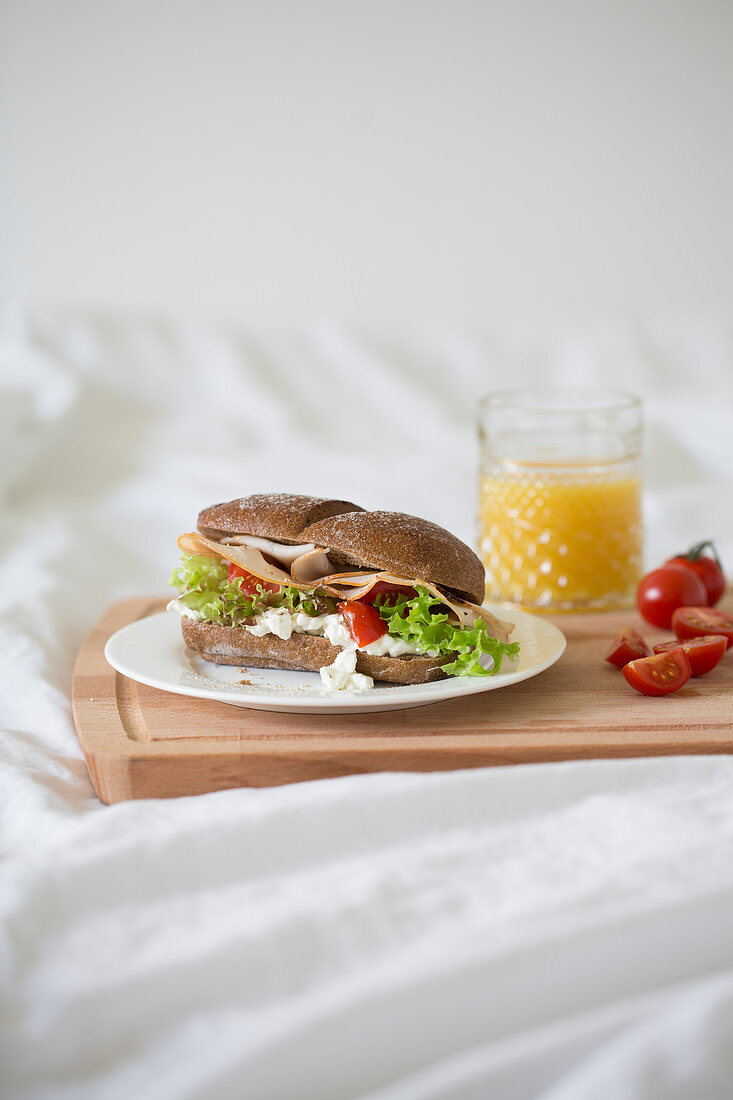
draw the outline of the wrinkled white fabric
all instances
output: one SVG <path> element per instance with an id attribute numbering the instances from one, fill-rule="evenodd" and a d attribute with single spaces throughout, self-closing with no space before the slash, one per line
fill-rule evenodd
<path id="1" fill-rule="evenodd" d="M 94 797 L 71 721 L 69 694 L 73 660 L 84 635 L 113 600 L 164 591 L 178 535 L 204 505 L 259 490 L 309 491 L 429 516 L 471 541 L 475 492 L 475 398 L 490 388 L 543 381 L 625 386 L 647 399 L 646 511 L 650 562 L 707 535 L 733 563 L 733 341 L 722 320 L 590 326 L 581 331 L 477 336 L 436 330 L 383 340 L 323 320 L 286 336 L 171 323 L 49 315 L 5 318 L 0 335 L 0 493 L 2 497 L 0 588 L 0 767 L 2 954 L 1 1095 L 22 1098 L 290 1098 L 386 1100 L 660 1100 L 729 1097 L 733 1082 L 733 757 L 584 762 L 420 775 L 387 774 L 103 807 Z"/>

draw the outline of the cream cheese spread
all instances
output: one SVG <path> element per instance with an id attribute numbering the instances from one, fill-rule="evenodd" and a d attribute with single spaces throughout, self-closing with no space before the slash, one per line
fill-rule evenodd
<path id="1" fill-rule="evenodd" d="M 253 625 L 245 628 L 258 638 L 270 633 L 285 640 L 298 633 L 324 637 L 332 644 L 348 651 L 359 649 L 370 656 L 380 656 L 399 657 L 410 654 L 438 655 L 437 651 L 423 651 L 402 639 L 386 634 L 365 646 L 358 648 L 341 615 L 333 614 L 310 616 L 302 612 L 291 613 L 287 608 L 272 608 L 258 614 Z"/>
<path id="2" fill-rule="evenodd" d="M 189 618 L 194 621 L 201 621 L 203 617 L 199 612 L 186 606 L 180 599 L 173 599 L 166 605 L 166 610 L 171 610 L 176 611 L 183 617 Z"/>
<path id="3" fill-rule="evenodd" d="M 356 665 L 356 651 L 343 649 L 337 656 L 333 663 L 320 669 L 320 674 L 324 687 L 327 692 L 343 690 L 360 691 L 367 690 L 374 687 L 374 681 L 372 677 L 355 671 Z"/>
<path id="4" fill-rule="evenodd" d="M 285 608 L 270 608 L 257 615 L 254 624 L 245 628 L 258 638 L 271 633 L 285 640 L 298 633 L 324 637 L 333 645 L 342 649 L 332 664 L 319 670 L 326 691 L 347 690 L 365 690 L 374 684 L 372 677 L 355 672 L 357 649 L 371 656 L 401 657 L 408 654 L 425 654 L 421 650 L 402 639 L 386 634 L 365 646 L 358 647 L 341 615 L 329 614 L 310 616 L 302 612 L 291 612 Z M 425 655 L 438 656 L 437 651 L 428 651 Z"/>

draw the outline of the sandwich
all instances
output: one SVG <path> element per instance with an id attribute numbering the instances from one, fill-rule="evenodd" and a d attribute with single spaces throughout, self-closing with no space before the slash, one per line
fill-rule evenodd
<path id="1" fill-rule="evenodd" d="M 482 607 L 485 579 L 481 561 L 467 545 L 433 522 L 397 512 L 369 511 L 348 501 L 289 494 L 258 494 L 205 508 L 198 516 L 197 529 L 177 538 L 182 557 L 168 581 L 179 593 L 167 606 L 180 614 L 185 645 L 209 662 L 239 666 L 319 671 L 326 690 L 367 690 L 376 680 L 400 684 L 419 684 L 451 676 L 496 674 L 504 658 L 515 660 L 519 646 L 509 641 L 513 626 Z"/>

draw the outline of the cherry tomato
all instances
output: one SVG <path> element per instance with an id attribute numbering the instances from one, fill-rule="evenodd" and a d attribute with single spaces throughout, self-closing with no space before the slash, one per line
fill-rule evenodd
<path id="1" fill-rule="evenodd" d="M 727 614 L 718 610 L 704 606 L 692 607 L 687 606 L 676 609 L 672 617 L 672 628 L 678 639 L 684 640 L 695 637 L 711 634 L 726 636 L 728 649 L 733 645 L 733 616 Z"/>
<path id="2" fill-rule="evenodd" d="M 371 589 L 361 598 L 361 602 L 369 604 L 373 604 L 377 596 L 385 597 L 390 596 L 394 602 L 398 596 L 404 596 L 408 599 L 413 599 L 417 594 L 416 590 L 410 586 L 397 585 L 384 581 L 377 581 Z"/>
<path id="3" fill-rule="evenodd" d="M 637 590 L 637 606 L 643 617 L 652 625 L 665 629 L 670 629 L 673 612 L 679 607 L 705 604 L 707 597 L 707 591 L 703 582 L 699 577 L 684 566 L 676 565 L 666 565 L 647 574 L 641 581 Z M 706 633 L 716 632 L 709 628 Z"/>
<path id="4" fill-rule="evenodd" d="M 626 627 L 616 638 L 607 652 L 605 659 L 616 667 L 621 668 L 632 660 L 652 655 L 652 649 L 635 629 Z"/>
<path id="5" fill-rule="evenodd" d="M 654 645 L 655 654 L 669 652 L 681 646 L 688 658 L 691 668 L 691 677 L 703 676 L 717 666 L 726 650 L 728 639 L 722 635 L 703 635 L 683 641 L 674 640 Z"/>
<path id="6" fill-rule="evenodd" d="M 629 662 L 622 670 L 624 677 L 631 686 L 643 694 L 651 696 L 659 696 L 666 695 L 679 689 L 688 681 L 691 675 L 691 667 L 687 656 L 682 647 L 678 646 L 671 651 Z"/>
<path id="7" fill-rule="evenodd" d="M 358 647 L 364 647 L 387 633 L 387 625 L 374 607 L 361 601 L 344 601 L 337 604 L 339 610 L 346 620 L 351 634 Z"/>
<path id="8" fill-rule="evenodd" d="M 685 554 L 672 557 L 667 564 L 681 565 L 698 575 L 705 585 L 707 596 L 707 602 L 711 607 L 718 603 L 725 589 L 726 582 L 721 563 L 714 545 L 711 541 L 707 540 L 694 545 Z M 709 548 L 710 554 L 704 553 Z"/>
<path id="9" fill-rule="evenodd" d="M 237 578 L 241 578 L 241 590 L 244 595 L 249 596 L 254 596 L 258 594 L 258 585 L 265 591 L 274 593 L 280 591 L 280 585 L 274 583 L 261 580 L 251 573 L 233 563 L 229 563 L 228 580 L 231 581 Z"/>

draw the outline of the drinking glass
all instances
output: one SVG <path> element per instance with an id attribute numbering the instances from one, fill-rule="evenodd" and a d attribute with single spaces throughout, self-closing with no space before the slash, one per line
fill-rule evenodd
<path id="1" fill-rule="evenodd" d="M 641 468 L 642 409 L 638 396 L 613 389 L 556 388 L 502 390 L 487 394 L 480 402 L 480 489 L 478 545 L 486 571 L 486 597 L 491 600 L 521 605 L 529 609 L 560 611 L 618 609 L 632 606 L 642 566 Z"/>

